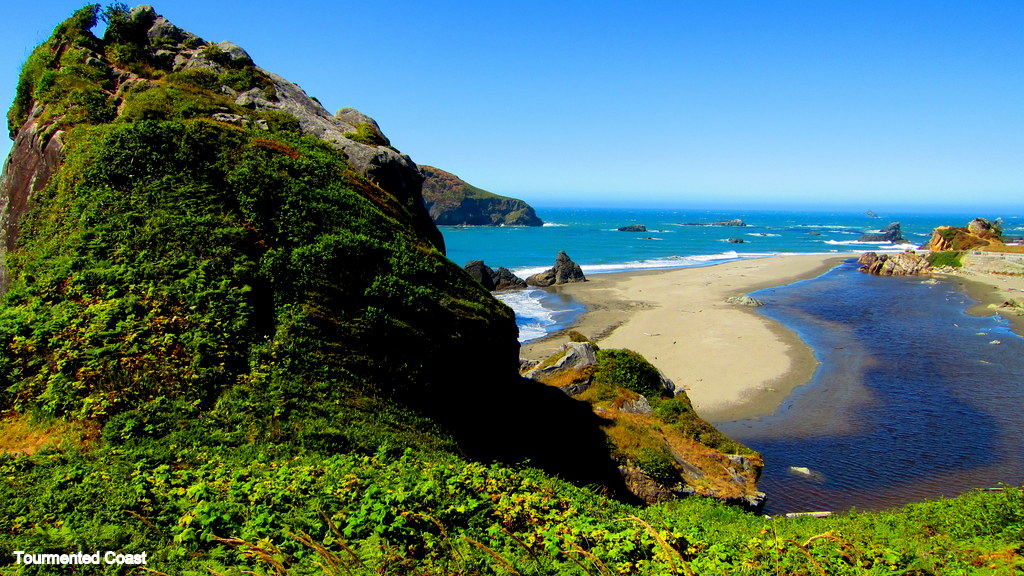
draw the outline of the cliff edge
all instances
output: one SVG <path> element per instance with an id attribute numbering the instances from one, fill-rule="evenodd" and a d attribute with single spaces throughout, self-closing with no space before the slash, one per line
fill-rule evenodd
<path id="1" fill-rule="evenodd" d="M 536 214 L 534 209 L 522 200 L 501 196 L 473 186 L 451 173 L 426 165 L 420 167 L 425 179 L 423 185 L 423 195 L 427 209 L 434 222 L 439 225 L 508 226 L 540 226 L 544 223 Z"/>

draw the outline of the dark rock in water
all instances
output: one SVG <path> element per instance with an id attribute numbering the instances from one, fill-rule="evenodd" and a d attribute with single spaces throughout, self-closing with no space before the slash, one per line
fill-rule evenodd
<path id="1" fill-rule="evenodd" d="M 496 270 L 490 268 L 481 260 L 475 260 L 467 264 L 464 268 L 470 275 L 484 286 L 488 291 L 496 291 L 519 288 L 524 288 L 527 286 L 524 280 L 516 276 L 506 268 L 500 267 Z"/>
<path id="2" fill-rule="evenodd" d="M 740 238 L 729 238 L 726 240 L 730 243 L 737 243 L 737 244 L 746 242 L 744 239 Z"/>
<path id="3" fill-rule="evenodd" d="M 748 225 L 739 219 L 729 219 L 731 220 L 726 220 L 702 223 L 698 222 L 692 223 L 684 223 L 679 225 L 686 226 L 706 226 L 729 227 L 744 227 Z"/>
<path id="4" fill-rule="evenodd" d="M 894 221 L 884 228 L 877 234 L 866 234 L 861 236 L 860 242 L 880 242 L 903 243 L 910 243 L 902 237 L 900 223 Z"/>
<path id="5" fill-rule="evenodd" d="M 561 251 L 556 258 L 555 267 L 527 278 L 526 282 L 528 286 L 545 287 L 561 284 L 587 281 L 580 266 L 571 260 L 565 252 Z"/>
<path id="6" fill-rule="evenodd" d="M 820 236 L 822 235 L 821 232 L 815 231 L 812 231 L 808 232 L 808 235 L 815 236 Z"/>
<path id="7" fill-rule="evenodd" d="M 866 211 L 866 216 L 869 218 L 880 218 L 880 216 L 879 216 L 871 210 Z"/>
<path id="8" fill-rule="evenodd" d="M 858 269 L 862 272 L 883 276 L 899 276 L 916 275 L 927 273 L 931 265 L 927 259 L 911 251 L 895 254 L 877 254 L 873 251 L 862 254 L 858 261 L 862 266 Z"/>
<path id="9" fill-rule="evenodd" d="M 618 228 L 618 231 L 629 232 L 646 232 L 647 230 L 646 225 L 629 225 Z"/>

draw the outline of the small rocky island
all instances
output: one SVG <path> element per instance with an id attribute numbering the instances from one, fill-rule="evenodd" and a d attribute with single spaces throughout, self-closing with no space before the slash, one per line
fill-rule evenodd
<path id="1" fill-rule="evenodd" d="M 745 227 L 749 225 L 740 219 L 728 219 L 730 220 L 725 220 L 710 222 L 702 222 L 680 223 L 679 226 L 695 226 L 718 227 Z"/>
<path id="2" fill-rule="evenodd" d="M 859 242 L 881 243 L 888 242 L 895 244 L 910 242 L 902 237 L 900 222 L 893 222 L 875 234 L 866 234 L 861 236 Z"/>
<path id="3" fill-rule="evenodd" d="M 420 170 L 424 177 L 422 192 L 423 199 L 430 216 L 436 225 L 467 226 L 542 226 L 543 222 L 536 214 L 534 209 L 524 201 L 495 194 L 471 185 L 455 175 L 435 167 L 420 165 Z"/>
<path id="4" fill-rule="evenodd" d="M 626 226 L 620 227 L 616 230 L 624 232 L 647 232 L 647 229 L 645 225 L 628 225 Z"/>

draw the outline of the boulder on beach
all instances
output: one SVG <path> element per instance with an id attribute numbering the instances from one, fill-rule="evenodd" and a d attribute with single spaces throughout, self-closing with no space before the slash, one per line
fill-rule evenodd
<path id="1" fill-rule="evenodd" d="M 527 286 L 546 287 L 561 284 L 587 281 L 580 266 L 576 263 L 572 261 L 564 251 L 560 251 L 556 258 L 555 266 L 545 271 L 531 276 L 526 279 Z"/>

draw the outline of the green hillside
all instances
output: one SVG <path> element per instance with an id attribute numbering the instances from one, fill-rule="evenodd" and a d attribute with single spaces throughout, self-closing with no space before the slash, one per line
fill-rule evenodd
<path id="1" fill-rule="evenodd" d="M 770 519 L 700 497 L 641 507 L 628 502 L 597 415 L 559 390 L 519 378 L 514 314 L 444 256 L 441 237 L 425 217 L 415 171 L 354 111 L 330 115 L 283 109 L 281 93 L 298 90 L 260 69 L 231 46 L 212 45 L 174 27 L 151 11 L 88 5 L 59 26 L 25 64 L 8 122 L 16 143 L 3 182 L 4 287 L 0 313 L 0 574 L 314 575 L 425 574 L 1010 574 L 1023 569 L 1024 495 L 1013 488 L 881 513 L 825 518 Z M 311 137 L 311 124 L 338 128 L 330 139 Z M 103 39 L 91 34 L 98 17 L 109 23 Z M 80 553 L 100 557 L 100 566 L 83 566 Z"/>

